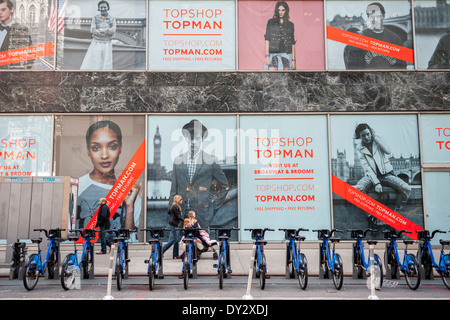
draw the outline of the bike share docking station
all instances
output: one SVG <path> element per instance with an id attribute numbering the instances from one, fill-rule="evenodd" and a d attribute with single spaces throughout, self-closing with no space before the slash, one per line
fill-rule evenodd
<path id="1" fill-rule="evenodd" d="M 4 208 L 0 212 L 0 238 L 5 239 L 9 245 L 6 247 L 5 259 L 0 265 L 4 268 L 11 268 L 10 279 L 22 278 L 21 269 L 26 258 L 26 243 L 19 239 L 29 239 L 35 236 L 33 228 L 67 228 L 69 216 L 76 214 L 77 200 L 78 179 L 67 176 L 38 177 L 34 176 L 9 177 L 1 176 L 0 181 L 0 207 Z M 55 276 L 59 276 L 59 269 L 60 257 L 58 257 L 58 267 Z M 48 244 L 48 239 L 43 239 L 42 247 Z"/>

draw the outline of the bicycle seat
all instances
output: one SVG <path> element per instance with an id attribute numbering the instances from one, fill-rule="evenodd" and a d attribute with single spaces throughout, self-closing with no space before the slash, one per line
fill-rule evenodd
<path id="1" fill-rule="evenodd" d="M 295 239 L 299 241 L 303 241 L 307 238 L 304 236 L 295 236 Z"/>
<path id="2" fill-rule="evenodd" d="M 367 240 L 367 243 L 370 245 L 376 245 L 378 242 L 378 240 Z"/>
<path id="3" fill-rule="evenodd" d="M 33 238 L 31 239 L 32 243 L 37 243 L 38 244 L 42 242 L 42 238 Z"/>
<path id="4" fill-rule="evenodd" d="M 440 243 L 442 245 L 450 245 L 450 240 L 442 240 L 441 238 Z"/>
<path id="5" fill-rule="evenodd" d="M 404 243 L 408 245 L 410 245 L 414 243 L 414 240 L 403 240 Z"/>
<path id="6" fill-rule="evenodd" d="M 340 242 L 341 239 L 340 238 L 332 237 L 328 239 L 330 240 L 330 241 L 334 243 L 336 243 Z"/>

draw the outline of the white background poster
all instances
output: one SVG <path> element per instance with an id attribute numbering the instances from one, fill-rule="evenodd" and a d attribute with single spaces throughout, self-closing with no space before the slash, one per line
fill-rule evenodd
<path id="1" fill-rule="evenodd" d="M 52 116 L 6 116 L 0 118 L 0 175 L 8 177 L 35 176 L 45 176 L 51 174 L 51 149 L 52 127 Z"/>
<path id="2" fill-rule="evenodd" d="M 421 117 L 421 130 L 423 154 L 423 162 L 427 164 L 432 163 L 450 163 L 450 128 L 449 124 L 450 118 L 450 114 L 423 114 Z"/>
<path id="3" fill-rule="evenodd" d="M 235 70 L 235 1 L 151 1 L 149 11 L 149 70 L 194 70 L 198 71 Z"/>
<path id="4" fill-rule="evenodd" d="M 317 234 L 310 230 L 315 229 L 329 229 L 331 224 L 330 215 L 330 206 L 327 127 L 327 121 L 326 116 L 289 116 L 244 116 L 240 117 L 240 147 L 241 223 L 241 240 L 251 240 L 251 234 L 245 228 L 273 228 L 276 232 L 266 232 L 265 240 L 284 240 L 284 232 L 278 231 L 279 228 L 307 228 L 311 231 L 301 233 L 308 240 L 317 240 Z"/>

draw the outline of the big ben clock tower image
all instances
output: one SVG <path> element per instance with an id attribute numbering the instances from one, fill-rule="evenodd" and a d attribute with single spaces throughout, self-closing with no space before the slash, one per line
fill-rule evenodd
<path id="1" fill-rule="evenodd" d="M 161 165 L 161 136 L 159 130 L 159 125 L 156 130 L 156 132 L 153 139 L 154 154 L 154 158 L 153 162 L 156 167 L 160 167 Z"/>
<path id="2" fill-rule="evenodd" d="M 157 181 L 158 180 L 170 180 L 170 177 L 167 177 L 166 169 L 161 166 L 161 148 L 162 142 L 161 135 L 159 131 L 159 126 L 158 126 L 155 133 L 153 137 L 153 163 L 148 163 L 148 174 L 149 180 Z"/>

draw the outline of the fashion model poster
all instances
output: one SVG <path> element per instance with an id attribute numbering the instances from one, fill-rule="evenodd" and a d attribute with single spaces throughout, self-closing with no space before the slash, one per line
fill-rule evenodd
<path id="1" fill-rule="evenodd" d="M 54 23 L 57 18 L 58 5 L 56 0 L 33 1 L 34 0 L 0 0 L 0 70 L 4 69 L 13 70 L 52 70 L 54 65 L 55 37 L 55 33 L 58 29 Z"/>
<path id="2" fill-rule="evenodd" d="M 374 2 L 370 1 L 337 1 L 331 0 L 326 2 L 326 15 L 327 61 L 329 70 L 399 70 L 414 69 L 414 60 L 411 3 L 407 0 Z"/>
<path id="3" fill-rule="evenodd" d="M 338 116 L 332 115 L 330 126 L 333 203 L 333 213 L 334 227 L 341 230 L 374 228 L 378 232 L 372 236 L 379 239 L 383 237 L 382 231 L 391 228 L 399 230 L 406 229 L 414 232 L 408 237 L 417 238 L 416 230 L 420 230 L 424 225 L 421 169 L 419 149 L 417 115 L 354 115 Z"/>
<path id="4" fill-rule="evenodd" d="M 175 195 L 181 196 L 183 201 L 181 207 L 183 217 L 187 218 L 189 211 L 194 211 L 199 225 L 204 228 L 214 227 L 223 228 L 238 227 L 236 124 L 236 116 L 148 116 L 148 174 L 148 204 L 147 227 L 167 227 L 169 215 L 167 213 Z M 237 233 L 231 235 L 236 241 Z"/>
<path id="5" fill-rule="evenodd" d="M 236 22 L 235 1 L 229 0 L 207 1 L 188 1 L 184 0 L 180 1 L 152 0 L 149 5 L 149 70 L 194 71 L 235 70 L 236 32 Z"/>
<path id="6" fill-rule="evenodd" d="M 239 66 L 238 70 L 268 70 L 272 71 L 279 70 L 325 70 L 325 56 L 323 10 L 324 2 L 319 0 L 301 1 L 247 1 L 238 1 Z"/>
<path id="7" fill-rule="evenodd" d="M 414 13 L 415 33 L 416 45 L 417 69 L 450 69 L 450 63 L 449 59 L 450 51 L 450 2 L 443 0 L 421 0 L 419 1 L 414 1 Z"/>
<path id="8" fill-rule="evenodd" d="M 5 177 L 46 176 L 51 175 L 51 162 L 52 116 L 2 116 L 0 119 L 0 176 Z"/>
<path id="9" fill-rule="evenodd" d="M 327 124 L 327 117 L 323 115 L 287 116 L 240 116 L 240 150 L 239 159 L 240 163 L 241 199 L 241 240 L 251 240 L 251 232 L 243 230 L 250 228 L 273 228 L 276 232 L 266 232 L 265 240 L 281 240 L 285 236 L 278 228 L 307 228 L 310 232 L 301 232 L 310 240 L 317 239 L 317 234 L 311 230 L 316 229 L 326 229 L 331 227 Z"/>
<path id="10" fill-rule="evenodd" d="M 88 71 L 107 70 L 145 70 L 146 66 L 146 0 L 132 0 L 122 1 L 118 0 L 98 1 L 67 0 L 67 7 L 65 11 L 64 28 L 58 37 L 57 70 L 84 70 Z"/>
<path id="11" fill-rule="evenodd" d="M 106 198 L 108 206 L 111 211 L 110 223 L 112 229 L 139 229 L 144 226 L 144 215 L 143 210 L 144 202 L 145 138 L 145 116 L 133 116 L 123 115 L 119 116 L 94 115 L 90 116 L 57 116 L 55 120 L 55 152 L 56 176 L 70 176 L 79 178 L 77 209 L 76 215 L 72 215 L 69 220 L 72 228 L 82 229 L 95 227 L 96 217 L 100 198 Z M 131 233 L 131 241 L 143 241 L 143 233 Z"/>

